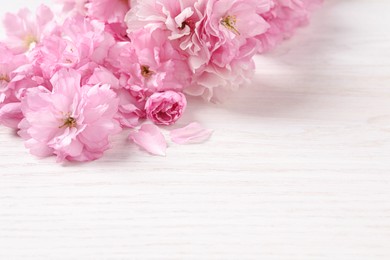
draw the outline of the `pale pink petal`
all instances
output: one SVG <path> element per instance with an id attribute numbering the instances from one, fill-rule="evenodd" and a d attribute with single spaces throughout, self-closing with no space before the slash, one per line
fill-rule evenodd
<path id="1" fill-rule="evenodd" d="M 47 146 L 47 144 L 43 142 L 40 142 L 34 139 L 30 139 L 25 142 L 25 147 L 30 150 L 30 153 L 36 156 L 41 157 L 47 157 L 53 154 L 53 149 Z"/>
<path id="2" fill-rule="evenodd" d="M 89 0 L 87 4 L 86 3 L 87 12 L 89 16 L 94 18 L 99 19 L 105 22 L 110 23 L 122 22 L 126 14 L 130 8 L 129 1 L 123 0 Z"/>
<path id="3" fill-rule="evenodd" d="M 157 126 L 150 124 L 145 124 L 143 125 L 142 125 L 138 132 L 132 132 L 129 137 L 132 140 L 138 145 L 150 153 L 156 155 L 165 156 L 166 154 L 166 150 L 167 146 L 166 141 L 164 137 Z"/>
<path id="4" fill-rule="evenodd" d="M 113 88 L 118 88 L 119 86 L 119 81 L 112 72 L 107 69 L 103 67 L 98 67 L 100 68 L 96 68 L 91 76 L 88 80 L 87 84 L 90 85 L 104 84 L 108 84 Z"/>
<path id="5" fill-rule="evenodd" d="M 9 103 L 0 108 L 0 124 L 15 129 L 19 128 L 18 127 L 18 125 L 23 118 L 23 115 L 21 109 L 21 105 L 18 101 L 18 103 Z"/>
<path id="6" fill-rule="evenodd" d="M 178 144 L 188 144 L 201 143 L 207 141 L 211 136 L 213 132 L 213 130 L 203 128 L 199 123 L 194 122 L 190 124 L 183 128 L 178 129 L 171 131 L 170 135 L 173 142 L 177 143 Z"/>

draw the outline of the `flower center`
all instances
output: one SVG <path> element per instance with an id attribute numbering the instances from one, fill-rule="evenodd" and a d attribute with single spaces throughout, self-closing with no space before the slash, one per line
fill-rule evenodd
<path id="1" fill-rule="evenodd" d="M 221 21 L 221 24 L 225 27 L 232 32 L 237 35 L 240 35 L 240 33 L 236 27 L 237 20 L 236 16 L 232 15 L 228 15 L 224 17 L 223 17 Z"/>
<path id="2" fill-rule="evenodd" d="M 8 75 L 4 74 L 0 74 L 0 81 L 4 81 L 8 83 L 10 82 L 10 79 Z"/>
<path id="3" fill-rule="evenodd" d="M 24 39 L 25 46 L 28 48 L 30 48 L 32 44 L 34 44 L 38 42 L 38 41 L 35 36 L 31 35 L 27 35 Z"/>
<path id="4" fill-rule="evenodd" d="M 187 25 L 188 27 L 188 25 L 187 21 L 183 21 L 180 27 L 178 28 L 181 30 L 183 30 Z"/>
<path id="5" fill-rule="evenodd" d="M 146 65 L 141 65 L 141 75 L 145 78 L 147 79 L 151 77 L 154 72 L 150 70 L 150 67 Z"/>
<path id="6" fill-rule="evenodd" d="M 182 23 L 180 27 L 177 28 L 181 30 L 182 30 L 186 28 L 187 25 L 189 27 L 191 32 L 193 32 L 195 27 L 195 22 L 190 18 L 189 18 L 184 21 Z"/>
<path id="7" fill-rule="evenodd" d="M 68 115 L 64 120 L 64 124 L 58 128 L 69 127 L 67 128 L 72 128 L 77 126 L 77 123 L 75 118 Z"/>

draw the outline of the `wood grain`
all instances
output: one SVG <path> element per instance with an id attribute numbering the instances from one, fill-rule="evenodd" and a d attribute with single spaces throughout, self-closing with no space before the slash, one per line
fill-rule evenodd
<path id="1" fill-rule="evenodd" d="M 210 105 L 192 99 L 190 107 L 180 125 L 196 120 L 216 131 L 209 143 L 201 145 L 181 146 L 170 144 L 167 157 L 148 156 L 126 140 L 126 133 L 116 138 L 114 146 L 101 160 L 92 163 L 57 165 L 54 158 L 40 160 L 28 154 L 19 138 L 8 129 L 0 127 L 0 259 L 270 259 L 307 260 L 340 259 L 390 259 L 390 30 L 389 1 L 345 0 L 329 0 L 315 15 L 310 26 L 299 31 L 295 37 L 270 54 L 256 58 L 257 72 L 253 83 L 223 105 Z"/>

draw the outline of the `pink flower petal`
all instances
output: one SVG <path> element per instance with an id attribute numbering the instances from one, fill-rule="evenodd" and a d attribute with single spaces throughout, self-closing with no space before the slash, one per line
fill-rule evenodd
<path id="1" fill-rule="evenodd" d="M 170 135 L 173 142 L 177 143 L 178 144 L 188 144 L 201 143 L 207 141 L 211 136 L 213 132 L 213 130 L 203 128 L 199 123 L 194 122 L 190 124 L 183 128 L 178 129 L 171 131 Z"/>
<path id="2" fill-rule="evenodd" d="M 23 115 L 21 109 L 21 104 L 19 103 L 9 103 L 4 105 L 4 106 L 0 108 L 0 124 L 15 129 L 19 128 L 18 127 L 18 125 L 23 118 Z"/>
<path id="3" fill-rule="evenodd" d="M 165 156 L 166 154 L 166 150 L 167 146 L 166 141 L 164 137 L 157 126 L 150 124 L 146 124 L 142 125 L 138 132 L 132 132 L 129 137 L 132 140 L 139 146 L 147 151 L 152 154 L 156 155 Z"/>

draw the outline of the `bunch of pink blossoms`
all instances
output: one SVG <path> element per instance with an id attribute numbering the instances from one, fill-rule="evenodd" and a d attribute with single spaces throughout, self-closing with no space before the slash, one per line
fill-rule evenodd
<path id="1" fill-rule="evenodd" d="M 34 14 L 24 8 L 16 14 L 7 14 L 4 21 L 7 37 L 0 45 L 2 56 L 0 63 L 0 124 L 16 129 L 32 154 L 42 157 L 56 155 L 59 161 L 90 161 L 101 157 L 110 146 L 110 138 L 125 129 L 131 129 L 130 139 L 152 154 L 164 155 L 167 143 L 158 126 L 172 126 L 183 114 L 187 104 L 186 95 L 201 96 L 208 101 L 219 102 L 228 94 L 250 80 L 254 70 L 253 55 L 267 51 L 286 38 L 291 36 L 295 28 L 306 23 L 310 12 L 322 0 L 58 0 L 64 5 L 62 13 L 55 15 L 47 6 L 41 6 Z M 208 139 L 212 131 L 203 128 L 197 123 L 192 123 L 185 127 L 171 131 L 171 140 L 179 144 L 203 142 Z"/>

